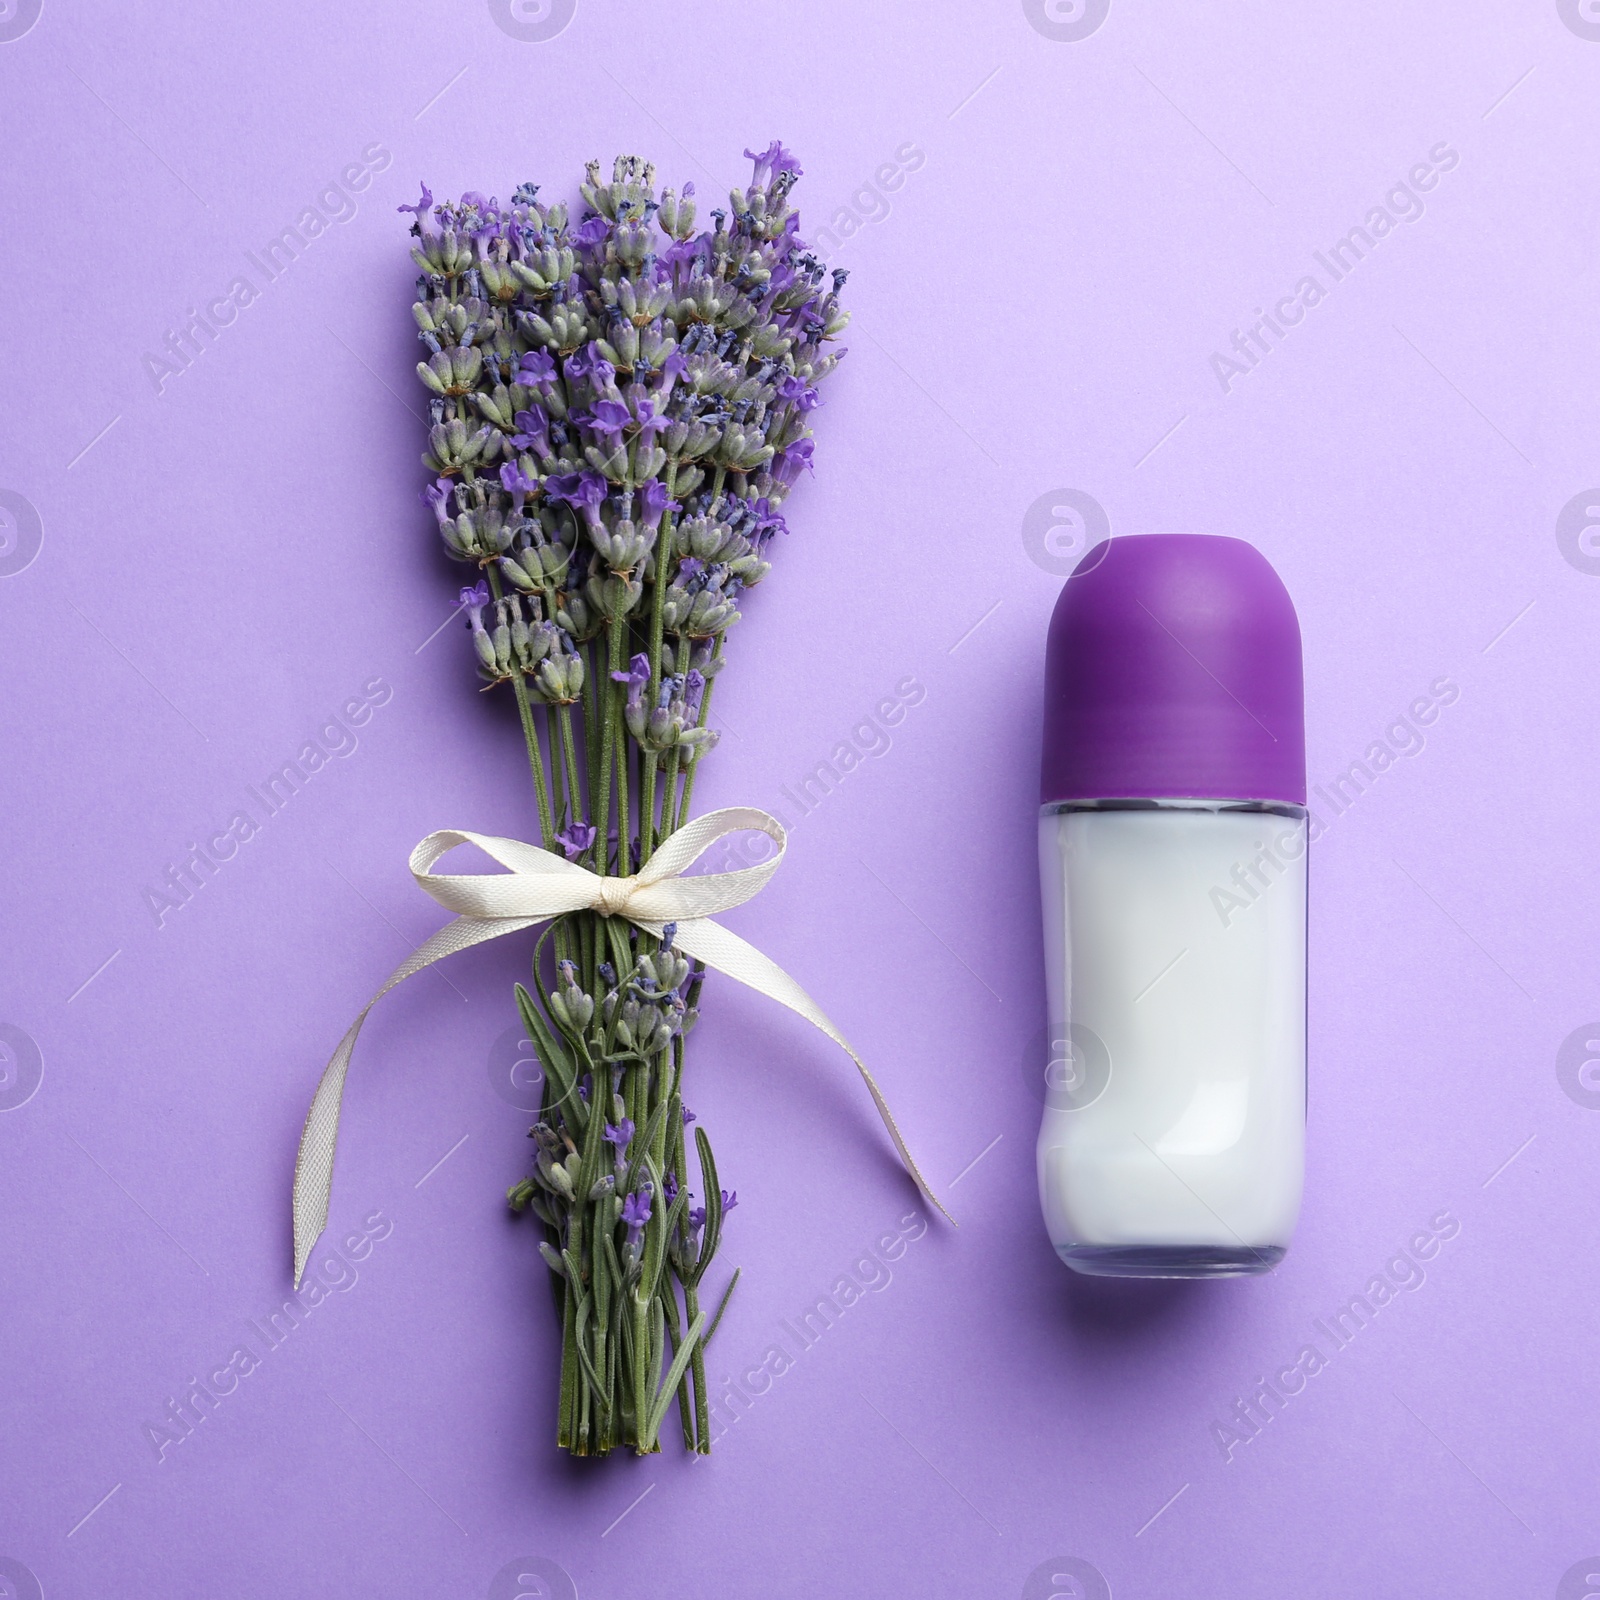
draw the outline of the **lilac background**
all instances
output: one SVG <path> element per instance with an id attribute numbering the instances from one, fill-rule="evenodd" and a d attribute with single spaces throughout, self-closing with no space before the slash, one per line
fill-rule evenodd
<path id="1" fill-rule="evenodd" d="M 565 1595 L 518 1558 L 559 1562 L 582 1595 L 1096 1595 L 1089 1562 L 1117 1597 L 1581 1593 L 1600 1534 L 1593 1222 L 1600 1120 L 1577 1076 L 1594 1015 L 1598 566 L 1557 514 L 1600 477 L 1595 201 L 1600 174 L 1600 20 L 1577 2 L 1186 7 L 1122 0 L 1081 40 L 1047 38 L 1018 4 L 580 3 L 553 40 L 514 41 L 483 2 L 151 8 L 49 0 L 34 27 L 0 46 L 7 318 L 0 485 L 38 508 L 44 547 L 25 568 L 26 511 L 7 514 L 0 607 L 7 820 L 0 1019 L 38 1043 L 44 1078 L 26 1103 L 26 1040 L 1 1053 L 0 1595 Z M 332 1222 L 342 1235 L 377 1210 L 394 1226 L 336 1292 L 159 1463 L 143 1431 L 285 1296 L 293 1144 L 321 1063 L 375 983 L 440 919 L 404 871 L 410 845 L 442 825 L 527 834 L 530 809 L 513 721 L 475 691 L 465 638 L 442 624 L 460 573 L 437 557 L 423 506 L 402 199 L 533 179 L 570 194 L 583 159 L 636 148 L 713 203 L 775 132 L 802 153 L 808 233 L 837 215 L 855 320 L 776 573 L 748 608 L 716 706 L 727 736 L 695 799 L 769 805 L 795 823 L 788 865 L 732 923 L 806 982 L 872 1063 L 961 1229 L 932 1228 L 732 1426 L 713 1456 L 569 1466 L 552 1449 L 556 1330 L 530 1232 L 502 1216 L 530 1120 L 493 1091 L 487 1065 L 525 955 L 508 940 L 407 985 L 373 1017 L 352 1072 Z M 1312 782 L 1327 784 L 1441 675 L 1461 694 L 1314 851 L 1309 1192 L 1297 1245 L 1275 1275 L 1242 1283 L 1095 1288 L 1056 1264 L 1036 1212 L 1027 1057 L 1042 1023 L 1033 829 L 1043 632 L 1059 581 L 1029 557 L 1065 487 L 1094 498 L 1116 531 L 1205 530 L 1253 539 L 1282 571 L 1305 626 Z M 694 1048 L 693 1098 L 740 1198 L 723 1258 L 746 1269 L 710 1366 L 734 1377 L 914 1204 L 845 1059 L 776 1007 L 716 983 Z M 370 678 L 394 688 L 359 738 L 159 929 L 141 895 Z M 1442 1210 L 1461 1231 L 1261 1434 L 1224 1461 L 1211 1426 Z M 1460 162 L 1259 366 L 1223 393 L 1209 358 L 1444 140 Z M 804 818 L 783 794 L 908 675 L 927 691 L 874 758 Z M 246 261 L 372 143 L 393 155 L 357 203 L 270 285 Z M 141 358 L 242 271 L 262 296 L 158 396 Z M 864 188 L 904 145 L 923 157 L 890 194 Z"/>

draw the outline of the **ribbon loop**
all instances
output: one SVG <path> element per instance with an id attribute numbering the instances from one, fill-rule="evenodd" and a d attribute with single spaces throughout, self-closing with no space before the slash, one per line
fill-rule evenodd
<path id="1" fill-rule="evenodd" d="M 421 888 L 457 917 L 430 937 L 399 966 L 351 1025 L 324 1071 L 302 1130 L 294 1181 L 294 1243 L 296 1287 L 327 1220 L 343 1088 L 355 1042 L 368 1013 L 391 988 L 449 954 L 580 909 L 623 918 L 658 937 L 667 923 L 677 924 L 677 942 L 686 953 L 795 1011 L 849 1053 L 907 1170 L 930 1203 L 952 1221 L 918 1169 L 880 1089 L 865 1064 L 803 988 L 776 963 L 710 918 L 750 900 L 772 878 L 786 852 L 786 834 L 775 818 L 756 808 L 731 806 L 694 819 L 666 839 L 632 877 L 605 877 L 543 848 L 515 840 L 455 830 L 439 830 L 422 839 L 411 854 L 410 869 Z M 743 830 L 763 833 L 776 847 L 767 859 L 752 866 L 686 877 L 683 873 L 721 839 Z M 472 844 L 508 870 L 504 873 L 440 874 L 430 870 L 438 860 L 461 844 Z"/>

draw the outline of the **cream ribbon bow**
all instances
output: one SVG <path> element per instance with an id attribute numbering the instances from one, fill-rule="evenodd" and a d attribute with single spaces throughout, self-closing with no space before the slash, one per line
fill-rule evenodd
<path id="1" fill-rule="evenodd" d="M 389 990 L 447 955 L 580 909 L 623 918 L 658 938 L 667 922 L 676 923 L 675 947 L 798 1013 L 840 1046 L 855 1062 L 904 1165 L 928 1200 L 949 1218 L 921 1174 L 870 1071 L 825 1014 L 793 978 L 754 947 L 710 918 L 752 898 L 774 875 L 786 850 L 786 834 L 776 819 L 758 808 L 732 807 L 702 815 L 668 837 L 632 877 L 603 877 L 544 848 L 509 839 L 453 830 L 431 832 L 412 852 L 409 866 L 419 886 L 457 916 L 418 947 L 391 975 L 348 1030 L 322 1075 L 303 1128 L 295 1170 L 293 1203 L 296 1288 L 327 1220 L 344 1082 L 354 1045 L 368 1013 Z M 768 861 L 729 872 L 681 876 L 711 845 L 730 834 L 747 830 L 762 832 L 778 847 Z M 446 853 L 464 842 L 473 844 L 510 870 L 505 874 L 446 875 L 428 870 Z"/>

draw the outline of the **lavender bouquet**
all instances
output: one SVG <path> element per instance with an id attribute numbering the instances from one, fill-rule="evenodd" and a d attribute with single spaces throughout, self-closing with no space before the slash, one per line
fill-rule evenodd
<path id="1" fill-rule="evenodd" d="M 461 595 L 485 686 L 509 685 L 525 739 L 542 844 L 602 876 L 629 876 L 687 819 L 698 765 L 718 741 L 707 714 L 742 593 L 766 577 L 782 500 L 810 461 L 817 386 L 844 354 L 828 347 L 848 322 L 837 301 L 845 273 L 828 274 L 800 237 L 789 197 L 801 167 L 776 141 L 709 230 L 696 231 L 692 184 L 656 193 L 653 167 L 634 156 L 618 158 L 609 183 L 589 164 L 580 221 L 523 185 L 506 206 L 475 193 L 437 206 L 425 187 L 414 213 L 417 329 L 429 355 L 416 369 L 431 398 L 427 495 L 448 553 L 482 573 Z M 674 948 L 672 923 L 656 937 L 621 918 L 584 909 L 547 925 L 516 1003 L 545 1073 L 534 1171 L 509 1189 L 511 1207 L 536 1217 L 562 1318 L 558 1443 L 578 1455 L 602 1455 L 621 1444 L 652 1452 L 675 1397 L 685 1449 L 710 1452 L 704 1353 L 738 1276 L 733 1274 L 708 1325 L 700 1294 L 736 1197 L 722 1190 L 707 1133 L 694 1127 L 698 1196 L 691 1186 L 682 1071 L 706 969 Z"/>

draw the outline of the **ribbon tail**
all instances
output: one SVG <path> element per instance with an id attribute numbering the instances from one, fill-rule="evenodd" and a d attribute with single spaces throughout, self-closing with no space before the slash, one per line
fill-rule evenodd
<path id="1" fill-rule="evenodd" d="M 679 922 L 674 942 L 681 950 L 795 1012 L 821 1031 L 849 1055 L 855 1063 L 904 1166 L 928 1201 L 954 1226 L 956 1221 L 936 1196 L 914 1160 L 882 1092 L 865 1063 L 808 993 L 780 966 L 744 939 L 707 917 Z"/>
<path id="2" fill-rule="evenodd" d="M 362 1010 L 341 1041 L 318 1083 L 300 1138 L 293 1189 L 294 1281 L 297 1291 L 313 1249 L 327 1222 L 344 1084 L 355 1043 L 371 1009 L 394 987 L 447 955 L 548 920 L 544 917 L 482 919 L 460 916 L 427 938 L 393 973 Z"/>

